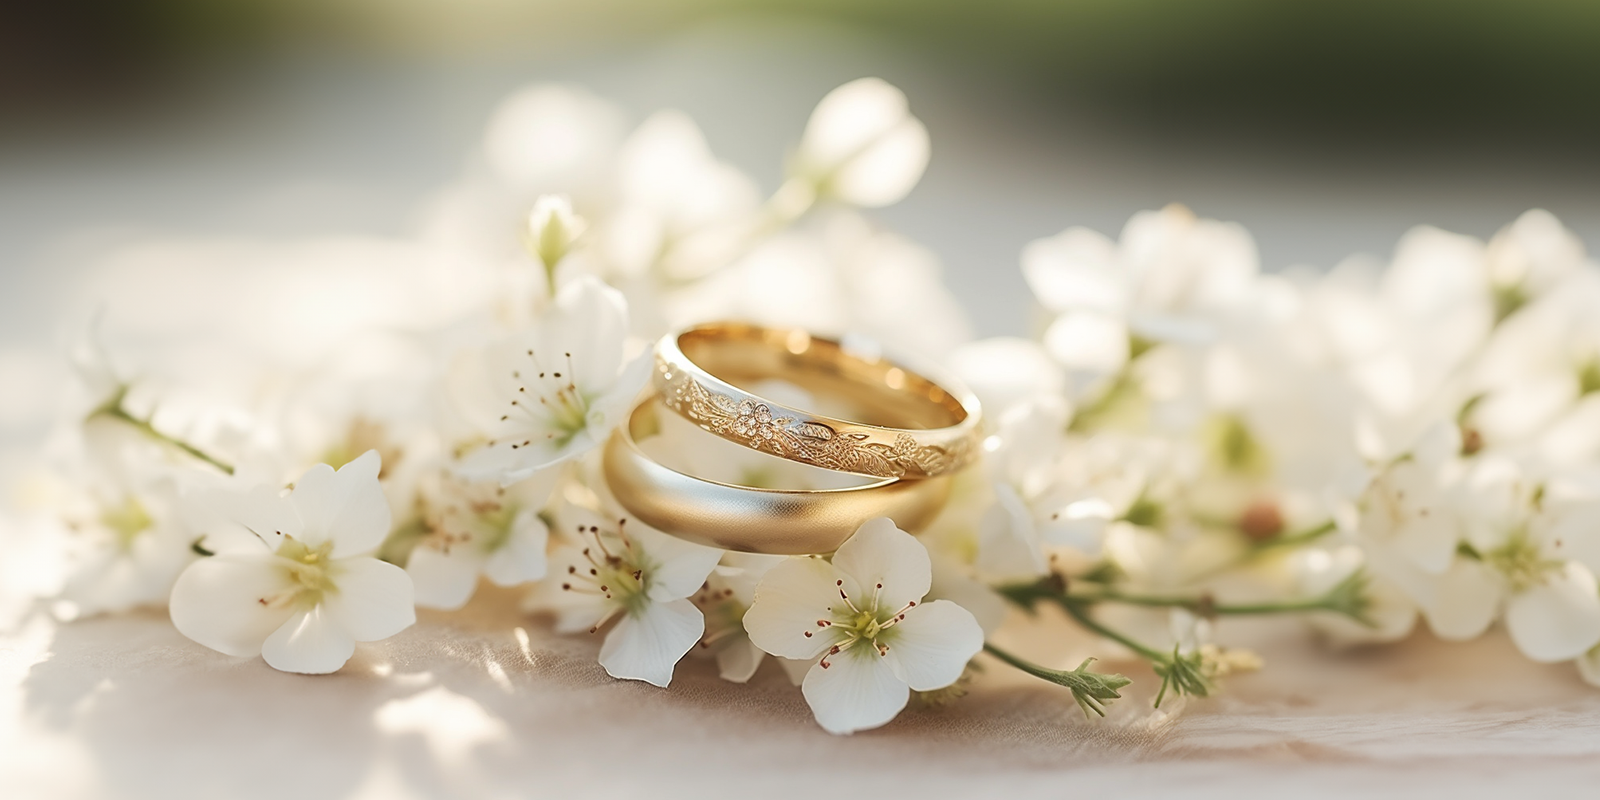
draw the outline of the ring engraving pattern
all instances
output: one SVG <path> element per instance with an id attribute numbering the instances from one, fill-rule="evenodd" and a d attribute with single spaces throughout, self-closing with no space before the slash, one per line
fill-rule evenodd
<path id="1" fill-rule="evenodd" d="M 802 463 L 833 470 L 880 477 L 924 477 L 949 472 L 966 461 L 971 437 L 962 437 L 951 446 L 923 445 L 905 433 L 897 433 L 892 442 L 875 441 L 872 434 L 795 416 L 784 416 L 790 411 L 748 398 L 738 398 L 708 389 L 691 376 L 658 361 L 657 376 L 661 386 L 663 401 L 668 407 L 705 430 L 757 450 Z"/>

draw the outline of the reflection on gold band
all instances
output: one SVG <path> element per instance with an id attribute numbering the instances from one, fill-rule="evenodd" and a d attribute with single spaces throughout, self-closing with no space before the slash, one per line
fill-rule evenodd
<path id="1" fill-rule="evenodd" d="M 955 472 L 967 465 L 976 453 L 980 410 L 976 398 L 947 378 L 938 383 L 925 376 L 930 369 L 911 369 L 873 354 L 853 352 L 844 343 L 795 330 L 736 323 L 699 325 L 663 338 L 657 345 L 654 380 L 666 406 L 708 431 L 745 446 L 805 464 L 868 476 L 922 478 Z M 785 380 L 817 394 L 846 398 L 860 409 L 861 420 L 842 420 L 772 402 L 741 387 L 766 379 Z"/>
<path id="2" fill-rule="evenodd" d="M 645 523 L 670 534 L 712 547 L 747 552 L 794 555 L 832 552 L 864 522 L 877 517 L 889 517 L 905 530 L 921 530 L 940 511 L 949 494 L 948 476 L 911 481 L 889 478 L 842 489 L 794 490 L 744 487 L 698 478 L 660 464 L 641 451 L 636 440 L 658 427 L 650 417 L 661 408 L 659 398 L 653 397 L 640 404 L 607 442 L 603 454 L 603 472 L 613 495 L 625 509 Z"/>

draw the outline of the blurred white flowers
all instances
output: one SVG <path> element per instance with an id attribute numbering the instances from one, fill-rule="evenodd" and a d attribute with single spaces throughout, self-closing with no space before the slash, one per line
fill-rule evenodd
<path id="1" fill-rule="evenodd" d="M 171 480 L 161 480 L 143 491 L 120 490 L 106 486 L 79 500 L 79 504 L 63 510 L 72 559 L 59 599 L 71 604 L 74 615 L 83 616 L 108 612 L 122 612 L 141 605 L 164 605 L 179 574 L 197 555 L 191 546 L 194 539 L 181 517 L 177 486 Z"/>
<path id="2" fill-rule="evenodd" d="M 1225 316 L 1249 301 L 1258 269 L 1255 244 L 1241 226 L 1196 218 L 1186 207 L 1171 206 L 1158 212 L 1140 212 L 1129 221 L 1117 243 L 1087 228 L 1072 228 L 1054 237 L 1031 242 L 1023 252 L 1023 272 L 1040 303 L 1056 316 L 1043 336 L 1046 346 L 1077 380 L 1091 383 L 1119 371 L 1135 351 L 1155 342 L 1208 342 Z"/>
<path id="3" fill-rule="evenodd" d="M 52 453 L 69 488 L 45 499 L 65 560 L 48 607 L 62 618 L 167 604 L 178 631 L 208 647 L 298 673 L 339 670 L 359 642 L 383 639 L 412 625 L 415 606 L 452 610 L 506 601 L 554 618 L 554 632 L 604 634 L 595 656 L 610 676 L 668 686 L 682 657 L 699 646 L 729 683 L 753 681 L 769 653 L 804 671 L 801 691 L 824 729 L 842 734 L 890 723 L 917 692 L 930 705 L 959 698 L 980 652 L 1068 690 L 1086 714 L 1103 714 L 1128 677 L 1031 661 L 993 645 L 1020 609 L 1050 608 L 1103 643 L 1106 656 L 1144 660 L 1162 684 L 1156 696 L 1206 696 L 1228 674 L 1259 666 L 1259 658 L 1216 644 L 1234 616 L 1301 615 L 1328 639 L 1345 645 L 1398 641 L 1423 620 L 1441 639 L 1469 639 L 1499 624 L 1532 661 L 1574 661 L 1580 676 L 1600 685 L 1600 268 L 1552 214 L 1530 210 L 1487 241 L 1422 226 L 1403 235 L 1387 264 L 1359 256 L 1324 271 L 1263 264 L 1246 229 L 1175 206 L 1134 214 L 1116 239 L 1079 226 L 1025 245 L 1019 265 L 1039 311 L 1037 336 L 978 340 L 935 255 L 866 214 L 912 192 L 929 164 L 929 133 L 899 88 L 865 77 L 821 97 L 774 189 L 720 158 L 688 114 L 666 108 L 632 125 L 622 109 L 575 86 L 532 86 L 499 105 L 464 176 L 439 194 L 415 239 L 328 238 L 309 242 L 156 242 L 117 253 L 100 284 L 108 309 L 72 356 L 82 386 Z M 956 478 L 944 513 L 916 538 L 885 520 L 868 522 L 834 554 L 797 558 L 728 553 L 680 540 L 619 513 L 598 465 L 600 448 L 646 389 L 651 341 L 676 326 L 725 318 L 793 327 L 945 363 L 984 404 L 982 462 Z M 780 489 L 837 489 L 854 479 L 748 450 L 667 414 L 640 446 L 666 466 L 717 481 Z M 769 382 L 758 393 L 796 407 L 841 403 L 818 387 Z M 101 340 L 138 349 L 136 374 L 113 368 Z"/>

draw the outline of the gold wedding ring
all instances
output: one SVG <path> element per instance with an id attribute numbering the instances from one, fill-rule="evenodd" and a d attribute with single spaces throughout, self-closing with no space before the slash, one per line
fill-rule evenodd
<path id="1" fill-rule="evenodd" d="M 930 380 L 928 368 L 913 369 L 875 354 L 859 352 L 841 342 L 796 329 L 773 328 L 741 323 L 716 323 L 696 326 L 663 337 L 656 347 L 654 381 L 665 405 L 709 432 L 751 448 L 808 465 L 873 477 L 926 478 L 956 472 L 968 464 L 978 451 L 979 406 L 975 396 L 949 379 Z M 853 402 L 862 419 L 846 421 L 773 402 L 741 388 L 768 379 L 783 380 L 821 396 L 841 397 Z"/>
<path id="2" fill-rule="evenodd" d="M 637 439 L 659 430 L 659 422 L 651 418 L 661 407 L 660 397 L 652 397 L 639 404 L 606 443 L 601 464 L 613 497 L 629 512 L 648 525 L 680 538 L 721 549 L 782 555 L 831 553 L 869 519 L 888 517 L 902 528 L 914 532 L 926 526 L 943 507 L 950 489 L 948 476 L 914 480 L 886 478 L 847 488 L 810 490 L 753 488 L 698 478 L 663 465 L 641 451 Z"/>

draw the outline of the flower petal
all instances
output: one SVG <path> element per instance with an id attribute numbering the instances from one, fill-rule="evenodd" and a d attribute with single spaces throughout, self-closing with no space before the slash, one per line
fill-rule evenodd
<path id="1" fill-rule="evenodd" d="M 1413 562 L 1425 572 L 1438 573 L 1448 567 L 1459 543 L 1459 529 L 1454 522 L 1443 514 L 1431 514 L 1418 518 L 1403 525 L 1394 540 L 1395 549 Z"/>
<path id="2" fill-rule="evenodd" d="M 336 561 L 340 571 L 336 578 L 338 590 L 326 597 L 323 604 L 327 612 L 357 641 L 376 641 L 390 637 L 415 623 L 414 588 L 411 577 L 401 568 L 375 558 L 358 557 Z"/>
<path id="3" fill-rule="evenodd" d="M 1482 634 L 1493 621 L 1503 598 L 1503 584 L 1492 568 L 1477 560 L 1457 557 L 1436 582 L 1432 599 L 1424 612 L 1434 633 L 1444 639 L 1461 640 L 1474 638 Z"/>
<path id="4" fill-rule="evenodd" d="M 603 442 L 608 434 L 623 422 L 638 400 L 641 392 L 648 382 L 654 365 L 653 356 L 645 352 L 627 363 L 613 379 L 609 388 L 590 402 L 586 419 L 589 435 L 597 442 Z"/>
<path id="5" fill-rule="evenodd" d="M 978 551 L 975 565 L 980 573 L 993 580 L 1024 580 L 1041 576 L 1049 571 L 1031 511 L 1013 487 L 1006 483 L 996 483 L 993 487 L 995 499 L 983 512 L 978 522 Z"/>
<path id="6" fill-rule="evenodd" d="M 1393 545 L 1398 552 L 1410 559 L 1426 572 L 1434 574 L 1444 571 L 1451 563 L 1463 532 L 1438 485 L 1436 471 L 1431 472 L 1414 459 L 1399 462 L 1390 467 L 1383 479 L 1396 504 L 1402 509 L 1402 518 L 1393 533 Z"/>
<path id="7" fill-rule="evenodd" d="M 507 487 L 583 451 L 569 443 L 566 448 L 556 448 L 543 435 L 530 440 L 528 447 L 521 446 L 521 442 L 505 439 L 473 450 L 462 457 L 451 467 L 451 471 L 462 479 L 472 482 L 493 481 Z M 586 437 L 581 433 L 574 436 L 573 441 Z"/>
<path id="8" fill-rule="evenodd" d="M 898 89 L 878 78 L 862 78 L 837 87 L 821 100 L 808 121 L 799 150 L 801 169 L 844 202 L 873 208 L 891 204 L 905 196 L 921 177 L 929 158 L 929 137 L 925 126 L 909 113 L 906 96 Z"/>
<path id="9" fill-rule="evenodd" d="M 1546 505 L 1554 522 L 1541 538 L 1549 543 L 1549 551 L 1555 556 L 1583 564 L 1592 572 L 1600 572 L 1600 502 L 1588 499 L 1578 502 L 1567 503 L 1558 508 L 1551 509 L 1549 500 Z"/>
<path id="10" fill-rule="evenodd" d="M 986 417 L 997 418 L 1010 407 L 1041 395 L 1059 395 L 1066 390 L 1066 378 L 1063 370 L 1037 341 L 1015 337 L 995 337 L 965 344 L 955 350 L 948 359 L 951 370 L 978 396 Z"/>
<path id="11" fill-rule="evenodd" d="M 923 691 L 942 688 L 956 682 L 966 665 L 983 647 L 984 635 L 982 629 L 972 614 L 957 604 L 946 600 L 939 600 L 909 610 L 902 621 L 889 630 L 893 633 L 884 640 L 888 647 L 886 658 L 897 677 L 916 690 Z"/>
<path id="12" fill-rule="evenodd" d="M 171 618 L 178 630 L 193 641 L 232 656 L 254 656 L 260 653 L 264 641 L 291 616 L 291 609 L 273 602 L 273 597 L 291 589 L 291 579 L 275 558 L 264 554 L 221 554 L 192 563 L 178 578 L 169 600 Z"/>
<path id="13" fill-rule="evenodd" d="M 1070 311 L 1058 317 L 1047 329 L 1043 339 L 1045 347 L 1055 359 L 1070 371 L 1084 373 L 1089 377 L 1111 375 L 1124 366 L 1129 358 L 1129 332 L 1125 321 L 1102 313 L 1087 311 Z"/>
<path id="14" fill-rule="evenodd" d="M 658 531 L 630 518 L 625 526 L 627 535 L 633 538 L 655 564 L 649 575 L 649 596 L 655 600 L 668 600 L 687 597 L 699 590 L 719 561 L 724 551 L 688 542 Z"/>
<path id="15" fill-rule="evenodd" d="M 737 637 L 737 639 L 721 647 L 716 654 L 720 677 L 724 680 L 736 683 L 746 683 L 755 673 L 765 656 L 764 652 L 744 637 Z"/>
<path id="16" fill-rule="evenodd" d="M 1513 641 L 1528 658 L 1542 662 L 1554 662 L 1575 658 L 1600 642 L 1600 597 L 1594 575 L 1584 566 L 1569 561 L 1560 572 L 1549 577 L 1545 583 L 1516 594 L 1507 603 L 1506 622 Z"/>
<path id="17" fill-rule="evenodd" d="M 969 568 L 947 555 L 933 553 L 933 579 L 928 597 L 951 601 L 972 613 L 985 633 L 991 633 L 999 628 L 1006 618 L 1009 608 L 1003 597 L 986 583 L 975 578 Z"/>
<path id="18" fill-rule="evenodd" d="M 391 511 L 378 478 L 382 460 L 376 450 L 370 450 L 336 471 L 325 464 L 314 465 L 296 483 L 290 499 L 305 527 L 301 539 L 312 546 L 329 541 L 334 542 L 333 557 L 340 558 L 373 551 L 390 531 Z"/>
<path id="19" fill-rule="evenodd" d="M 862 597 L 857 600 L 858 604 L 877 591 L 877 584 L 882 586 L 878 607 L 893 610 L 924 597 L 931 586 L 931 562 L 926 548 L 911 535 L 901 530 L 888 517 L 866 521 L 838 550 L 832 559 L 835 570 L 854 580 Z"/>
<path id="20" fill-rule="evenodd" d="M 254 485 L 241 491 L 231 485 L 226 488 L 201 490 L 180 508 L 184 524 L 204 536 L 206 547 L 216 553 L 233 552 L 258 554 L 275 552 L 285 534 L 300 539 L 304 528 L 293 506 L 274 486 Z"/>
<path id="21" fill-rule="evenodd" d="M 585 394 L 602 393 L 614 383 L 623 364 L 625 343 L 628 330 L 628 307 L 622 293 L 593 276 L 587 275 L 573 279 L 558 291 L 554 307 L 537 328 L 536 337 L 530 345 L 544 366 L 555 371 L 563 371 L 569 355 L 573 381 Z"/>
<path id="22" fill-rule="evenodd" d="M 868 645 L 833 657 L 826 668 L 819 663 L 808 671 L 802 685 L 802 691 L 818 723 L 831 733 L 842 734 L 878 727 L 892 720 L 905 706 L 909 698 L 909 686 L 897 677 L 887 660 Z"/>
<path id="23" fill-rule="evenodd" d="M 324 674 L 336 671 L 344 665 L 353 654 L 355 641 L 339 622 L 331 618 L 327 608 L 320 605 L 308 611 L 297 613 L 267 638 L 262 647 L 262 655 L 269 665 L 281 671 L 309 674 Z"/>
<path id="24" fill-rule="evenodd" d="M 484 574 L 498 586 L 513 586 L 543 578 L 548 570 L 547 548 L 549 532 L 547 526 L 534 510 L 524 508 L 512 523 L 512 532 L 503 545 L 490 556 L 483 568 Z"/>
<path id="25" fill-rule="evenodd" d="M 458 546 L 447 553 L 436 548 L 423 545 L 415 548 L 410 555 L 405 569 L 413 581 L 416 604 L 423 607 L 444 610 L 455 610 L 465 605 L 472 595 L 484 564 L 482 556 L 468 548 Z"/>
<path id="26" fill-rule="evenodd" d="M 838 637 L 831 628 L 825 627 L 820 630 L 817 621 L 831 618 L 830 606 L 839 600 L 834 569 L 820 558 L 797 557 L 789 559 L 768 571 L 758 586 L 752 604 L 743 617 L 743 624 L 753 644 L 771 654 L 791 659 L 810 660 L 818 658 Z"/>
<path id="27" fill-rule="evenodd" d="M 677 599 L 666 602 L 648 602 L 639 614 L 625 616 L 607 635 L 599 655 L 599 662 L 611 677 L 644 681 L 663 688 L 670 684 L 675 665 L 700 639 L 704 631 L 703 613 L 687 599 Z"/>
<path id="28" fill-rule="evenodd" d="M 1118 262 L 1117 245 L 1098 231 L 1075 226 L 1052 237 L 1032 241 L 1023 249 L 1022 270 L 1024 277 L 1040 304 L 1050 311 L 1059 313 L 1075 309 L 1090 309 L 1120 315 L 1127 305 L 1129 276 Z"/>

